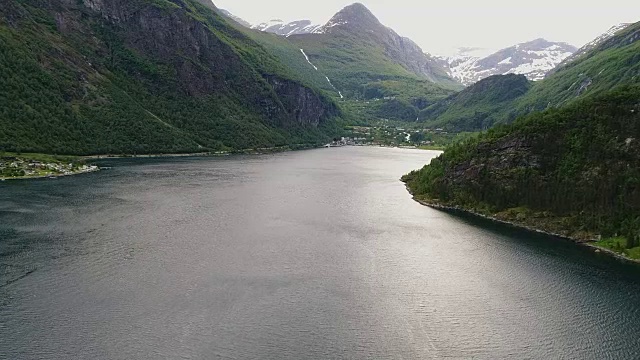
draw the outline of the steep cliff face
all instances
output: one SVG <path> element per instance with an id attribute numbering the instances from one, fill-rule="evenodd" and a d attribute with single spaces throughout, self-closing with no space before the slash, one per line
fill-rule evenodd
<path id="1" fill-rule="evenodd" d="M 82 122 L 97 127 L 90 136 L 97 136 L 115 113 L 129 107 L 138 109 L 117 116 L 140 118 L 139 113 L 147 114 L 139 126 L 153 128 L 164 133 L 163 141 L 147 137 L 139 151 L 161 151 L 166 139 L 177 136 L 181 145 L 167 144 L 170 149 L 186 146 L 191 150 L 206 148 L 264 146 L 285 144 L 289 141 L 299 143 L 302 139 L 287 139 L 288 131 L 297 126 L 296 134 L 304 134 L 307 128 L 317 135 L 315 128 L 339 114 L 334 103 L 319 92 L 307 86 L 261 46 L 227 23 L 218 13 L 214 5 L 206 0 L 42 0 L 32 3 L 0 6 L 4 21 L 0 23 L 0 31 L 15 47 L 6 49 L 10 55 L 21 54 L 37 63 L 37 74 L 24 74 L 40 79 L 65 77 L 66 88 L 58 90 L 47 84 L 52 92 L 60 91 L 65 99 L 64 106 L 72 109 L 60 122 L 75 129 Z M 35 151 L 49 151 L 47 144 L 11 139 L 11 134 L 37 131 L 37 124 L 24 124 L 7 115 L 1 120 L 8 125 L 9 138 L 0 140 L 8 148 L 29 148 Z M 79 149 L 69 152 L 129 151 L 127 147 L 138 147 L 134 129 L 128 129 L 125 120 L 116 132 L 101 135 L 124 139 L 115 149 L 90 148 L 101 140 L 87 139 Z M 21 71 L 13 64 L 6 64 L 3 74 L 10 78 L 10 72 Z M 48 105 L 40 103 L 30 107 L 46 113 Z M 5 19 L 16 19 L 12 24 Z M 37 44 L 30 48 L 25 43 Z"/>
<path id="2" fill-rule="evenodd" d="M 443 82 L 448 85 L 455 83 L 446 74 L 436 60 L 427 55 L 415 42 L 408 38 L 399 36 L 394 32 L 388 34 L 386 51 L 390 58 L 402 65 L 407 69 L 416 74 L 423 77 L 432 82 L 437 83 Z"/>
<path id="3" fill-rule="evenodd" d="M 273 76 L 266 78 L 278 96 L 285 108 L 289 110 L 290 115 L 299 123 L 315 127 L 319 126 L 323 119 L 338 115 L 338 108 L 332 103 L 329 105 L 315 92 L 292 81 L 283 79 Z"/>
<path id="4" fill-rule="evenodd" d="M 86 0 L 88 7 L 97 7 L 100 14 L 105 18 L 122 27 L 122 35 L 126 46 L 155 59 L 159 59 L 175 68 L 179 81 L 178 85 L 190 96 L 202 97 L 222 91 L 230 91 L 239 93 L 257 107 L 266 111 L 270 119 L 279 121 L 294 120 L 302 124 L 317 126 L 329 108 L 335 108 L 334 104 L 329 104 L 315 92 L 295 81 L 282 78 L 262 64 L 253 65 L 241 56 L 240 49 L 231 46 L 211 30 L 208 23 L 204 22 L 184 11 L 172 11 L 167 13 L 166 9 L 154 7 L 137 8 L 130 6 L 131 2 L 126 0 Z M 268 84 L 280 84 L 286 82 L 288 92 L 282 93 L 287 99 L 279 99 L 282 91 L 280 85 L 273 94 Z M 242 34 L 227 27 L 228 36 L 243 42 L 249 42 Z M 305 98 L 297 98 L 301 103 L 291 101 L 290 91 L 306 94 Z M 213 4 L 207 0 L 198 0 L 209 8 L 214 9 Z M 258 84 L 258 91 L 246 91 Z M 308 106 L 311 101 L 315 105 L 312 112 Z M 208 14 L 212 19 L 219 20 L 214 14 Z M 299 113 L 301 108 L 310 110 Z"/>

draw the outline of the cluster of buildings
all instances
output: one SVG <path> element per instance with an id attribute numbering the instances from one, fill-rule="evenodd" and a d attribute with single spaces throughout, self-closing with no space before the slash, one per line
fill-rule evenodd
<path id="1" fill-rule="evenodd" d="M 370 143 L 368 139 L 364 137 L 343 137 L 340 139 L 335 139 L 330 143 L 325 145 L 325 147 L 332 147 L 353 146 L 362 146 L 366 145 Z"/>
<path id="2" fill-rule="evenodd" d="M 2 157 L 0 160 L 0 177 L 4 177 L 8 178 L 15 177 L 30 177 L 63 176 L 96 171 L 100 169 L 96 166 L 92 165 L 68 163 L 45 162 L 14 157 Z"/>

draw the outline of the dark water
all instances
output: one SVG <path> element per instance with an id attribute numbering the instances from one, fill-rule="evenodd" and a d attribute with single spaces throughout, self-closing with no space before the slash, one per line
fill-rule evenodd
<path id="1" fill-rule="evenodd" d="M 5 359 L 532 359 L 640 359 L 640 273 L 637 267 L 623 264 L 563 242 L 463 219 L 414 204 L 397 178 L 429 161 L 434 152 L 365 148 L 346 148 L 308 151 L 265 156 L 216 159 L 122 160 L 106 162 L 115 167 L 100 173 L 54 180 L 0 183 L 0 358 Z"/>

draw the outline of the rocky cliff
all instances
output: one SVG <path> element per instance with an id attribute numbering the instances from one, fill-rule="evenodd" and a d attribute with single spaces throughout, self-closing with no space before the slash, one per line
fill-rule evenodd
<path id="1" fill-rule="evenodd" d="M 104 143 L 121 143 L 112 150 L 128 152 L 127 146 L 158 151 L 163 150 L 161 144 L 174 137 L 179 144 L 168 144 L 167 148 L 190 147 L 194 149 L 285 144 L 289 141 L 299 142 L 303 139 L 286 139 L 287 129 L 300 128 L 296 133 L 304 133 L 306 128 L 317 135 L 316 128 L 339 113 L 335 104 L 317 90 L 311 88 L 293 74 L 264 48 L 231 26 L 218 14 L 214 5 L 206 0 L 81 0 L 43 0 L 32 4 L 12 4 L 1 7 L 3 18 L 0 29 L 11 45 L 5 49 L 12 56 L 18 54 L 33 62 L 37 73 L 23 75 L 37 77 L 36 83 L 52 76 L 69 84 L 61 106 L 83 110 L 70 111 L 57 121 L 67 127 L 76 128 L 81 123 L 96 128 L 91 136 L 97 136 L 115 112 L 130 109 L 119 117 L 137 117 L 138 126 L 162 132 L 162 141 L 148 137 L 143 140 L 123 123 L 116 132 L 102 133 L 105 138 L 114 137 L 125 141 L 104 141 Z M 47 144 L 38 144 L 26 136 L 22 144 L 10 136 L 36 130 L 38 125 L 13 121 L 17 115 L 6 115 L 1 121 L 7 125 L 5 138 L 0 138 L 7 148 L 31 148 L 35 151 L 47 151 Z M 113 151 L 109 149 L 90 149 L 97 140 L 87 139 L 75 152 Z M 13 64 L 5 63 L 3 77 L 22 71 Z M 44 114 L 48 111 L 47 103 L 37 103 L 30 107 Z M 25 48 L 25 41 L 36 45 L 30 49 Z M 48 83 L 50 93 L 60 92 Z M 136 113 L 148 114 L 141 121 Z M 142 146 L 125 144 L 142 141 Z M 54 33 L 47 25 L 54 24 Z M 35 90 L 27 88 L 24 95 Z"/>

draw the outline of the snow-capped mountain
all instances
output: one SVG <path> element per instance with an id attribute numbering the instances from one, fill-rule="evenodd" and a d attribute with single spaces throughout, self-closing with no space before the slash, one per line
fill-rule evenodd
<path id="1" fill-rule="evenodd" d="M 304 47 L 307 45 L 306 41 L 316 42 L 320 38 L 331 48 L 348 48 L 352 51 L 367 55 L 361 59 L 363 67 L 370 66 L 381 59 L 380 54 L 384 57 L 384 61 L 388 62 L 389 66 L 399 65 L 411 73 L 431 82 L 459 87 L 460 84 L 448 76 L 445 69 L 440 66 L 437 61 L 427 54 L 412 40 L 397 33 L 392 29 L 382 24 L 376 16 L 364 5 L 360 3 L 354 3 L 344 8 L 337 13 L 324 25 L 314 30 L 312 34 L 321 34 L 325 36 L 310 39 L 306 36 L 296 36 L 292 37 Z M 345 56 L 344 63 L 353 62 L 355 58 L 351 56 Z M 378 62 L 373 67 L 380 66 Z M 353 50 L 360 46 L 360 50 Z M 339 62 L 338 66 L 342 67 Z"/>
<path id="2" fill-rule="evenodd" d="M 321 27 L 321 25 L 314 25 L 311 21 L 307 20 L 300 20 L 287 23 L 279 19 L 274 19 L 267 22 L 256 25 L 251 28 L 261 31 L 272 33 L 283 36 L 288 36 L 302 34 L 306 34 L 311 33 Z"/>
<path id="3" fill-rule="evenodd" d="M 579 49 L 572 55 L 568 57 L 557 66 L 557 68 L 561 67 L 566 64 L 575 60 L 588 53 L 600 44 L 611 38 L 619 32 L 633 24 L 629 23 L 624 23 L 611 27 L 609 30 L 590 42 Z"/>
<path id="4" fill-rule="evenodd" d="M 363 5 L 357 3 L 347 7 L 335 15 L 325 25 L 317 25 L 308 20 L 300 20 L 287 23 L 279 19 L 274 19 L 269 21 L 252 27 L 253 29 L 285 36 L 297 35 L 314 33 L 315 34 L 322 34 L 330 32 L 333 27 L 345 25 L 349 22 L 347 18 L 354 15 L 359 19 L 352 19 L 352 23 L 360 23 L 361 21 L 373 21 L 367 18 L 368 9 L 362 11 Z"/>
<path id="5" fill-rule="evenodd" d="M 552 42 L 542 39 L 538 39 L 520 44 L 504 49 L 485 57 L 477 56 L 483 49 L 471 48 L 460 49 L 459 53 L 450 57 L 439 57 L 441 65 L 445 66 L 451 76 L 467 86 L 492 75 L 515 74 L 522 74 L 532 81 L 542 80 L 548 72 L 577 51 L 576 47 L 566 43 Z"/>

